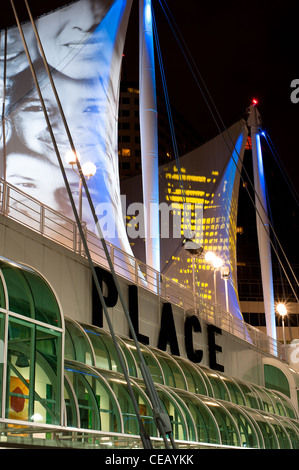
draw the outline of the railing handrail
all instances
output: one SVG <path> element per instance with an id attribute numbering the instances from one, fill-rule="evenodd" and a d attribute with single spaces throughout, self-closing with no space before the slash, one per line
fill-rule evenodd
<path id="1" fill-rule="evenodd" d="M 185 311 L 191 311 L 203 319 L 220 326 L 234 335 L 247 341 L 250 336 L 250 343 L 282 359 L 286 359 L 283 345 L 256 328 L 246 323 L 230 313 L 223 310 L 218 306 L 201 297 L 185 286 L 169 278 L 110 243 L 106 242 L 112 259 L 117 269 L 115 269 L 118 275 L 134 282 L 151 291 L 155 290 L 160 297 L 180 307 Z M 74 252 L 84 256 L 75 221 L 63 215 L 0 178 L 0 213 L 24 225 Z M 93 232 L 86 230 L 86 235 L 92 260 L 96 263 L 104 267 L 108 265 L 99 237 Z M 27 208 L 26 213 L 9 205 L 9 201 L 12 197 L 11 192 L 21 196 L 22 200 L 12 199 Z M 47 212 L 54 215 L 56 220 L 61 220 L 62 225 L 55 227 L 47 227 L 47 220 L 53 225 L 51 218 L 47 217 Z M 30 203 L 36 204 L 38 211 L 30 207 Z M 24 205 L 24 199 L 28 200 L 28 205 Z M 28 214 L 30 209 L 33 213 L 32 217 Z M 30 219 L 26 224 L 24 216 Z M 150 274 L 154 281 L 150 284 Z M 117 260 L 121 260 L 121 264 L 117 265 Z M 38 214 L 39 220 L 34 219 Z M 122 266 L 125 261 L 126 267 Z M 174 291 L 170 292 L 172 287 Z"/>

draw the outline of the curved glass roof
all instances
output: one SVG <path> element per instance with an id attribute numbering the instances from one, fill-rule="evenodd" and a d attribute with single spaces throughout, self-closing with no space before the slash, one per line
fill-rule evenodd
<path id="1" fill-rule="evenodd" d="M 0 306 L 10 311 L 35 320 L 60 328 L 62 327 L 62 319 L 59 306 L 56 298 L 52 290 L 44 278 L 31 268 L 12 262 L 0 257 L 0 270 L 1 274 L 0 281 Z"/>
<path id="2" fill-rule="evenodd" d="M 183 358 L 172 356 L 168 353 L 141 344 L 140 349 L 153 377 L 158 395 L 162 405 L 170 417 L 174 438 L 179 442 L 199 443 L 203 445 L 276 449 L 299 448 L 299 430 L 298 415 L 290 400 L 282 393 L 236 379 L 198 364 L 194 364 Z M 66 329 L 70 337 L 66 341 L 66 357 L 74 359 L 66 361 L 66 370 L 68 379 L 73 385 L 67 392 L 73 394 L 73 401 L 76 405 L 77 421 L 87 423 L 86 418 L 80 416 L 85 408 L 91 416 L 88 429 L 97 429 L 134 435 L 139 435 L 139 427 L 119 361 L 117 357 L 111 335 L 97 327 L 78 324 L 72 320 L 66 320 Z M 151 437 L 160 437 L 154 422 L 151 405 L 138 365 L 140 361 L 136 347 L 131 339 L 117 337 L 130 377 L 142 421 Z M 83 384 L 79 388 L 75 388 L 74 374 L 80 374 L 89 385 L 85 384 L 84 401 L 81 395 Z M 100 420 L 91 419 L 98 405 Z M 81 364 L 76 361 L 88 358 L 90 364 Z M 68 412 L 68 420 L 74 421 L 73 413 Z"/>

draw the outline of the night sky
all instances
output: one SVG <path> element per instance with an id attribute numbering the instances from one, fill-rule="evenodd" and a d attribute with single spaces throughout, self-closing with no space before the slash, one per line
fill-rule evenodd
<path id="1" fill-rule="evenodd" d="M 270 136 L 294 186 L 299 189 L 298 169 L 299 151 L 297 138 L 299 119 L 299 104 L 293 104 L 290 100 L 292 79 L 299 78 L 298 61 L 298 7 L 295 1 L 277 2 L 261 1 L 254 0 L 250 2 L 238 1 L 214 2 L 191 0 L 184 2 L 176 0 L 167 0 L 167 4 L 182 36 L 181 43 L 185 42 L 224 123 L 225 128 L 239 119 L 251 103 L 253 96 L 259 100 L 259 108 L 265 128 Z M 177 40 L 160 5 L 170 15 L 164 0 L 154 0 L 154 7 L 169 96 L 170 104 L 180 111 L 205 140 L 217 135 L 218 129 L 197 85 Z M 135 2 L 129 27 L 129 35 L 126 50 L 126 61 L 133 63 L 131 56 L 134 51 L 134 44 L 138 43 L 138 28 L 134 33 L 134 28 L 138 23 L 138 3 Z M 126 68 L 128 77 L 136 77 L 138 65 L 135 60 L 135 66 Z M 160 71 L 157 65 L 157 76 Z M 199 81 L 202 88 L 203 83 Z"/>

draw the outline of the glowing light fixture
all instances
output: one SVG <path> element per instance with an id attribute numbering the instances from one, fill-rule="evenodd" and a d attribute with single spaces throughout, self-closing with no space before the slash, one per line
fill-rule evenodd
<path id="1" fill-rule="evenodd" d="M 65 156 L 65 160 L 67 164 L 71 165 L 75 165 L 77 162 L 78 160 L 80 163 L 80 154 L 71 150 L 70 150 L 66 152 Z"/>
<path id="2" fill-rule="evenodd" d="M 205 260 L 209 263 L 211 263 L 214 259 L 216 257 L 215 253 L 211 252 L 207 252 L 205 255 Z"/>
<path id="3" fill-rule="evenodd" d="M 283 303 L 278 303 L 276 309 L 280 316 L 281 314 L 282 320 L 282 326 L 283 336 L 283 340 L 285 351 L 286 353 L 286 346 L 285 329 L 284 318 L 287 314 L 287 310 L 285 304 Z"/>
<path id="4" fill-rule="evenodd" d="M 94 163 L 90 162 L 87 162 L 82 165 L 82 172 L 85 178 L 89 178 L 95 175 L 96 171 L 96 167 Z"/>
<path id="5" fill-rule="evenodd" d="M 258 104 L 258 100 L 255 98 L 253 98 L 252 101 L 252 105 L 255 106 Z"/>
<path id="6" fill-rule="evenodd" d="M 284 303 L 279 303 L 277 306 L 277 311 L 283 318 L 286 314 L 287 316 L 287 311 L 286 307 Z"/>

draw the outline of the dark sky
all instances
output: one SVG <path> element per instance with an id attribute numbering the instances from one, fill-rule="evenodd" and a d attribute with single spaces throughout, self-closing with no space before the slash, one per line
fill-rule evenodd
<path id="1" fill-rule="evenodd" d="M 299 78 L 298 61 L 298 47 L 299 37 L 298 18 L 299 9 L 296 0 L 279 2 L 264 0 L 229 0 L 221 2 L 194 0 L 167 0 L 167 4 L 183 38 L 192 56 L 225 125 L 228 126 L 240 118 L 250 104 L 253 97 L 259 99 L 259 107 L 265 127 L 275 145 L 278 154 L 294 187 L 299 191 L 298 164 L 299 151 L 297 137 L 299 126 L 299 104 L 293 104 L 290 99 L 292 79 Z M 217 127 L 185 60 L 178 43 L 161 8 L 160 0 L 153 1 L 170 102 L 206 140 L 217 134 Z M 125 52 L 125 62 L 127 77 L 131 80 L 138 80 L 138 0 L 133 0 L 133 5 Z M 34 14 L 39 14 L 48 8 L 53 9 L 65 3 L 63 0 L 27 0 Z M 2 10 L 0 20 L 1 27 L 14 21 L 10 0 L 1 0 Z M 25 9 L 23 0 L 14 0 L 22 19 L 22 13 Z M 166 12 L 165 0 L 161 0 Z M 156 85 L 160 87 L 159 77 Z"/>
<path id="2" fill-rule="evenodd" d="M 292 90 L 290 85 L 293 79 L 299 78 L 298 59 L 299 30 L 298 25 L 298 7 L 295 1 L 275 2 L 261 0 L 213 2 L 194 0 L 167 0 L 167 4 L 183 38 L 180 43 L 184 40 L 225 125 L 228 126 L 240 118 L 250 104 L 253 97 L 257 98 L 265 129 L 269 134 L 294 186 L 299 191 L 298 165 L 299 155 L 297 135 L 299 127 L 299 104 L 293 104 L 290 99 Z M 183 114 L 205 139 L 212 137 L 217 133 L 217 128 L 192 74 L 185 58 L 164 14 L 159 0 L 154 1 L 156 19 L 170 102 L 175 107 Z M 133 44 L 138 41 L 138 30 L 133 30 L 138 21 L 138 4 L 134 3 L 126 52 L 126 60 L 132 64 Z M 127 67 L 128 77 L 136 75 L 137 63 L 134 68 Z M 163 0 L 164 10 L 169 13 Z"/>

